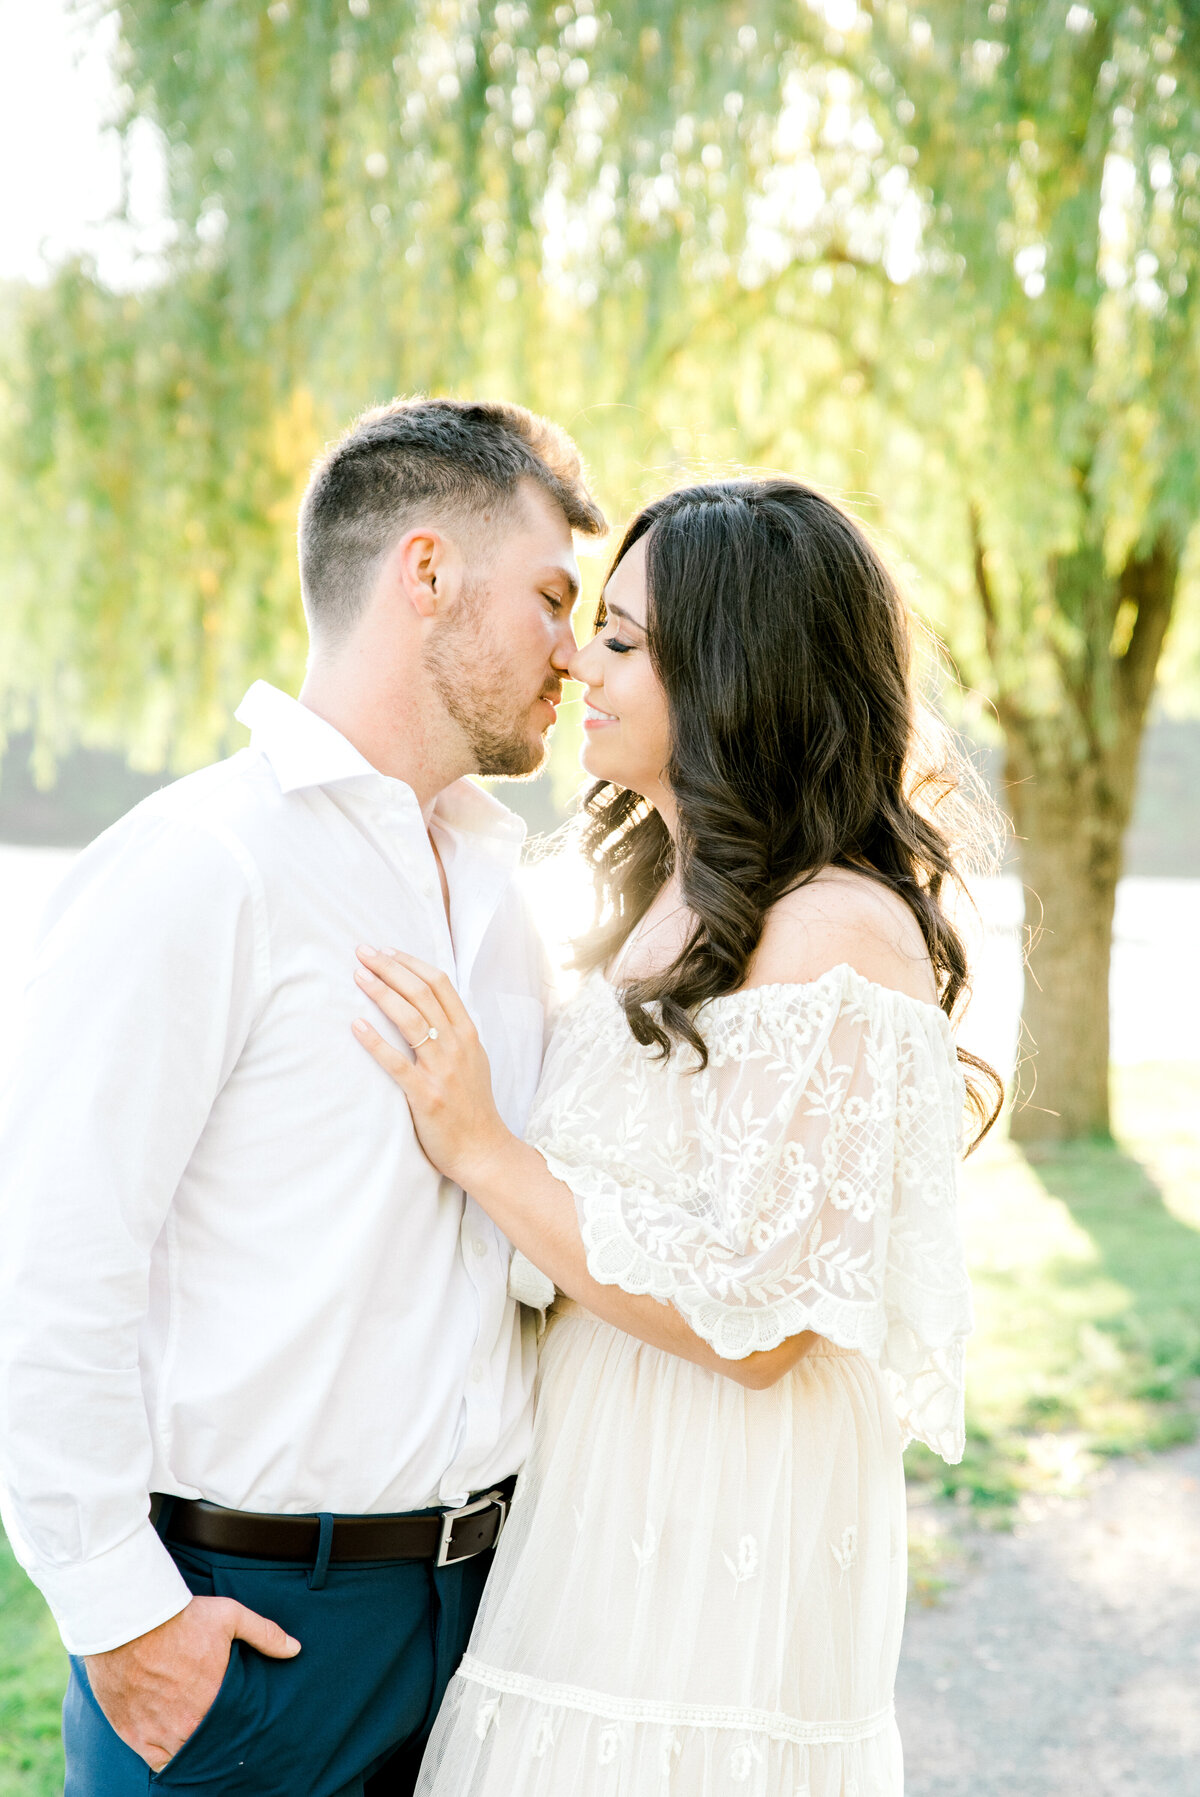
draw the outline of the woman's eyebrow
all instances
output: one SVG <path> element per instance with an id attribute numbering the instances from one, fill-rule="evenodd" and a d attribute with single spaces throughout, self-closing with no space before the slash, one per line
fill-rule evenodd
<path id="1" fill-rule="evenodd" d="M 644 632 L 646 627 L 641 624 L 622 608 L 608 601 L 601 596 L 607 616 L 615 617 L 629 624 L 637 630 Z"/>

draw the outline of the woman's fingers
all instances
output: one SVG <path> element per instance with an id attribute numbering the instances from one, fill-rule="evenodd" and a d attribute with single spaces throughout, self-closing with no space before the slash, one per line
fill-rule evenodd
<path id="1" fill-rule="evenodd" d="M 388 949 L 386 955 L 417 977 L 429 988 L 448 1021 L 454 1025 L 470 1022 L 469 1014 L 451 978 L 441 969 L 405 952 L 395 949 Z"/>
<path id="2" fill-rule="evenodd" d="M 360 965 L 355 970 L 355 979 L 358 986 L 395 1025 L 410 1047 L 415 1047 L 420 1040 L 428 1035 L 431 1025 L 429 1020 L 418 1006 L 396 991 L 366 966 Z"/>
<path id="3" fill-rule="evenodd" d="M 412 1054 L 384 1039 L 378 1030 L 361 1018 L 352 1024 L 356 1037 L 405 1094 L 421 1146 L 432 1164 L 457 1183 L 473 1171 L 476 1155 L 488 1153 L 487 1144 L 508 1134 L 494 1104 L 488 1060 L 474 1026 L 451 981 L 437 969 L 415 957 L 363 947 L 358 950 L 357 983 L 396 1028 Z"/>
<path id="4" fill-rule="evenodd" d="M 352 1028 L 357 1038 L 384 1070 L 403 1088 L 415 1070 L 414 1062 L 408 1056 L 388 1042 L 364 1018 L 353 1021 Z"/>
<path id="5" fill-rule="evenodd" d="M 427 1028 L 436 1027 L 440 1032 L 450 1026 L 450 1016 L 439 995 L 430 981 L 410 964 L 410 958 L 395 951 L 382 951 L 360 945 L 357 953 L 360 964 L 379 981 L 416 1010 L 424 1020 Z M 455 993 L 456 1016 L 467 1017 Z M 453 986 L 446 980 L 446 989 L 453 993 Z M 436 969 L 428 968 L 430 974 L 436 973 Z"/>

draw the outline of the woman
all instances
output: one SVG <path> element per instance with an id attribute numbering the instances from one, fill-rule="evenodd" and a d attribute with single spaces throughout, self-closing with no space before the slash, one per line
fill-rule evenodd
<path id="1" fill-rule="evenodd" d="M 904 608 L 862 531 L 824 497 L 778 479 L 692 487 L 651 504 L 630 525 L 605 589 L 600 629 L 569 670 L 586 687 L 587 849 L 597 872 L 604 917 L 582 960 L 589 973 L 558 1019 L 525 1144 L 495 1115 L 486 1060 L 450 981 L 408 957 L 363 952 L 359 980 L 416 1052 L 410 1059 L 363 1022 L 358 1036 L 407 1094 L 426 1153 L 473 1196 L 561 1292 L 542 1346 L 534 1441 L 468 1652 L 436 1723 L 418 1788 L 423 1797 L 720 1797 L 895 1797 L 903 1770 L 891 1700 L 906 1588 L 902 1445 L 916 1437 L 951 1461 L 963 1450 L 963 1343 L 972 1321 L 955 1204 L 965 1088 L 947 1020 L 966 978 L 963 948 L 939 901 L 952 858 L 941 830 L 914 807 L 914 715 Z M 973 1108 L 985 1127 L 996 1111 L 976 1087 Z"/>

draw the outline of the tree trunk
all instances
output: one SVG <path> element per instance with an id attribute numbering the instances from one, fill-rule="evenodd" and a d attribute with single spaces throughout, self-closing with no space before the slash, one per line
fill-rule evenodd
<path id="1" fill-rule="evenodd" d="M 1080 776 L 1044 765 L 1030 778 L 1017 772 L 1028 760 L 1023 744 L 1009 751 L 1008 797 L 1018 837 L 1028 945 L 1016 1101 L 1011 1121 L 1011 1136 L 1025 1144 L 1109 1135 L 1109 970 L 1112 926 L 1122 842 L 1133 796 L 1115 795 L 1086 768 Z"/>
<path id="2" fill-rule="evenodd" d="M 976 508 L 970 518 L 978 592 L 1006 747 L 1005 784 L 1017 838 L 1026 905 L 1027 965 L 1012 1137 L 1027 1144 L 1109 1135 L 1109 971 L 1116 890 L 1133 801 L 1143 731 L 1176 586 L 1179 554 L 1164 534 L 1145 553 L 1132 555 L 1116 579 L 1106 576 L 1102 554 L 1094 544 L 1061 558 L 1048 570 L 1057 613 L 1074 634 L 1050 632 L 1042 642 L 1058 671 L 1058 709 L 1030 702 L 1033 686 L 1025 627 L 1007 630 L 993 589 Z"/>

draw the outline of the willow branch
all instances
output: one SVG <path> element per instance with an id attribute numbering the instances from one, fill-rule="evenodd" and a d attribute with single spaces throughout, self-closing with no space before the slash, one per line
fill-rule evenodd
<path id="1" fill-rule="evenodd" d="M 1153 690 L 1158 664 L 1174 604 L 1178 570 L 1178 552 L 1166 533 L 1162 532 L 1146 557 L 1131 556 L 1120 577 L 1121 599 L 1136 605 L 1136 619 L 1127 649 L 1116 665 L 1116 684 L 1126 728 L 1139 729 Z"/>
<path id="2" fill-rule="evenodd" d="M 981 507 L 973 497 L 968 503 L 968 524 L 972 555 L 972 569 L 974 585 L 983 621 L 985 648 L 995 681 L 997 713 L 1002 722 L 1010 721 L 1014 727 L 1027 732 L 1031 725 L 1031 718 L 1006 679 L 1004 670 L 1007 659 L 997 600 L 987 566 L 985 545 L 983 540 Z"/>

